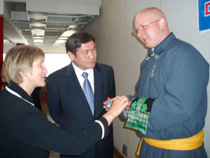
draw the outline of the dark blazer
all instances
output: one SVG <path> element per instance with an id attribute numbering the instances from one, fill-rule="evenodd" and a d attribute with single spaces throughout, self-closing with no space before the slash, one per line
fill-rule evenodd
<path id="1" fill-rule="evenodd" d="M 21 88 L 17 84 L 13 83 L 9 88 L 24 98 L 24 100 L 12 94 L 5 89 L 0 93 L 0 153 L 0 158 L 49 158 L 49 151 L 53 151 L 65 154 L 79 155 L 85 151 L 95 142 L 101 139 L 102 133 L 101 127 L 98 123 L 94 123 L 90 125 L 84 130 L 80 133 L 69 133 L 57 127 L 57 125 L 50 123 L 44 113 L 34 106 L 33 106 L 27 102 L 33 102 L 32 98 Z M 104 124 L 105 130 L 105 136 L 109 130 L 107 122 L 104 118 L 100 118 L 100 121 Z"/>
<path id="2" fill-rule="evenodd" d="M 103 115 L 106 112 L 103 108 L 103 102 L 109 97 L 115 97 L 115 86 L 114 73 L 112 67 L 97 63 L 94 69 L 94 88 L 95 86 L 94 95 L 94 117 L 92 114 L 88 103 L 86 99 L 82 89 L 80 85 L 73 67 L 71 64 L 53 73 L 48 77 L 48 81 L 47 85 L 48 89 L 48 104 L 51 116 L 58 125 L 63 129 L 70 132 L 70 131 L 79 132 L 86 126 Z M 114 127 L 110 126 L 110 134 L 105 138 L 101 141 L 98 142 L 92 147 L 80 156 L 86 158 L 113 158 L 113 128 Z"/>
<path id="3" fill-rule="evenodd" d="M 31 96 L 35 105 L 38 109 L 42 111 L 41 103 L 40 99 L 40 95 L 41 87 L 36 87 L 32 93 Z"/>

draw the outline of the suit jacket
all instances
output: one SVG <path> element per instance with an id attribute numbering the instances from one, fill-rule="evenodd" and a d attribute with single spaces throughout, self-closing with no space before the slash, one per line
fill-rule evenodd
<path id="1" fill-rule="evenodd" d="M 96 63 L 94 70 L 94 107 L 94 117 L 92 114 L 90 108 L 83 91 L 80 85 L 73 67 L 71 64 L 55 72 L 48 77 L 48 81 L 47 85 L 48 89 L 48 104 L 51 116 L 58 125 L 63 129 L 70 132 L 72 131 L 76 132 L 80 132 L 84 127 L 91 123 L 96 119 L 102 116 L 106 112 L 103 108 L 103 102 L 109 97 L 115 97 L 115 86 L 114 73 L 112 67 L 102 64 Z M 107 137 L 102 140 L 98 142 L 84 153 L 80 157 L 91 158 L 113 158 L 113 128 L 114 127 L 110 126 L 110 133 Z"/>
<path id="2" fill-rule="evenodd" d="M 0 158 L 49 158 L 49 151 L 53 151 L 58 152 L 63 154 L 67 154 L 78 155 L 82 153 L 90 147 L 95 142 L 101 139 L 102 133 L 101 127 L 98 123 L 94 123 L 90 125 L 86 128 L 80 133 L 69 133 L 57 127 L 57 125 L 50 123 L 44 113 L 27 102 L 33 102 L 32 98 L 20 87 L 16 84 L 12 82 L 12 86 L 7 86 L 13 91 L 19 94 L 23 99 L 16 96 L 5 89 L 0 93 L 0 113 L 1 111 L 0 120 Z M 100 118 L 100 120 L 103 124 L 105 128 L 105 135 L 107 135 L 109 130 L 107 122 L 104 118 Z"/>

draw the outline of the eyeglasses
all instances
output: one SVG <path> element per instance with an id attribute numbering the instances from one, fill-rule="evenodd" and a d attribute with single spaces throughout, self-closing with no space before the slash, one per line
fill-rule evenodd
<path id="1" fill-rule="evenodd" d="M 136 28 L 133 32 L 135 36 L 136 35 L 140 32 L 144 32 L 147 27 L 148 26 L 156 22 L 160 21 L 161 20 L 157 20 L 155 21 L 154 21 L 150 23 L 146 24 L 142 26 L 138 26 L 140 27 L 136 30 Z"/>

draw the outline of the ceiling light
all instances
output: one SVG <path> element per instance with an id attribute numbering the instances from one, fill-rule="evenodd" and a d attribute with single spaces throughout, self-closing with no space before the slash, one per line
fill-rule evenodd
<path id="1" fill-rule="evenodd" d="M 33 13 L 29 12 L 29 16 L 30 20 L 41 21 L 46 21 L 47 17 L 45 14 L 37 13 Z"/>
<path id="2" fill-rule="evenodd" d="M 64 33 L 60 36 L 64 36 L 65 38 L 65 36 L 69 37 L 70 36 L 77 31 L 73 30 L 70 30 L 68 31 L 62 32 Z"/>
<path id="3" fill-rule="evenodd" d="M 42 36 L 33 36 L 33 39 L 36 40 L 43 40 L 45 38 Z"/>
<path id="4" fill-rule="evenodd" d="M 45 29 L 46 28 L 46 24 L 40 23 L 34 22 L 36 23 L 30 23 L 30 27 L 33 28 Z"/>
<path id="5" fill-rule="evenodd" d="M 34 43 L 43 43 L 43 40 L 41 39 L 34 39 Z"/>

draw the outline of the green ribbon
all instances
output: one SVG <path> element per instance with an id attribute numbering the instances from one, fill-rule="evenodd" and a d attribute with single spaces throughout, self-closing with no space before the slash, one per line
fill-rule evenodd
<path id="1" fill-rule="evenodd" d="M 143 133 L 144 134 L 146 134 L 147 130 L 148 121 L 150 113 L 150 112 L 146 111 L 148 110 L 147 104 L 145 104 L 145 101 L 149 98 L 145 97 L 140 97 L 136 102 L 136 100 L 132 102 L 131 106 L 128 112 L 128 121 L 127 119 L 125 127 L 127 127 L 135 129 Z"/>

